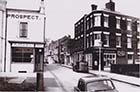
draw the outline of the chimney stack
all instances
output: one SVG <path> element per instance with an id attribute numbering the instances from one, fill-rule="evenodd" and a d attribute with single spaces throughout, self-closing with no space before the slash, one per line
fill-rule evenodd
<path id="1" fill-rule="evenodd" d="M 111 0 L 107 3 L 106 4 L 106 8 L 112 11 L 115 11 L 115 3 Z"/>
<path id="2" fill-rule="evenodd" d="M 93 4 L 91 5 L 92 11 L 97 10 L 97 5 Z"/>
<path id="3" fill-rule="evenodd" d="M 45 14 L 45 9 L 44 0 L 41 0 L 40 5 L 40 13 Z"/>

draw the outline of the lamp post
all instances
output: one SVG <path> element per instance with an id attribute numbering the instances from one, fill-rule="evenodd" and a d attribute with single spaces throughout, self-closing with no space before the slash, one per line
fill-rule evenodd
<path id="1" fill-rule="evenodd" d="M 99 44 L 99 68 L 98 69 L 100 74 L 101 70 L 101 53 L 102 45 L 102 41 L 100 41 Z"/>

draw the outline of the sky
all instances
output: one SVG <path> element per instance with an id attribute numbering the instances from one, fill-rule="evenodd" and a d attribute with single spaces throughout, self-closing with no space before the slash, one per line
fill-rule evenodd
<path id="1" fill-rule="evenodd" d="M 45 1 L 46 13 L 46 19 L 47 17 L 46 26 L 46 38 L 48 38 L 52 40 L 56 40 L 66 35 L 71 35 L 72 39 L 74 36 L 74 24 L 85 14 L 89 14 L 91 11 L 91 4 L 95 4 L 99 7 L 96 9 L 104 9 L 105 7 L 105 3 L 109 2 L 109 0 L 43 0 Z M 123 14 L 129 15 L 132 16 L 139 18 L 140 18 L 140 4 L 139 6 L 140 1 L 138 0 L 111 0 L 114 1 L 116 6 L 115 6 L 116 11 L 120 12 Z M 7 0 L 8 2 L 8 7 L 24 8 L 29 9 L 38 9 L 39 5 L 39 4 L 41 0 Z"/>

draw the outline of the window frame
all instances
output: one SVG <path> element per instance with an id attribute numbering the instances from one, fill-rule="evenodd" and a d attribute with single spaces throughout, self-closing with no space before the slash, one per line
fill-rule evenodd
<path id="1" fill-rule="evenodd" d="M 94 26 L 96 27 L 101 26 L 101 14 L 94 14 Z"/>
<path id="2" fill-rule="evenodd" d="M 19 37 L 22 38 L 27 38 L 28 36 L 28 22 L 20 22 L 19 25 Z"/>

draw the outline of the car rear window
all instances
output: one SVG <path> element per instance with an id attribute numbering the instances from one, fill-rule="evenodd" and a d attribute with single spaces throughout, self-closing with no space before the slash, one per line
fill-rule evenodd
<path id="1" fill-rule="evenodd" d="M 97 80 L 99 81 L 94 81 L 87 84 L 87 91 L 93 91 L 102 90 L 100 91 L 104 90 L 102 91 L 107 90 L 111 90 L 115 89 L 113 84 L 111 80 Z"/>

